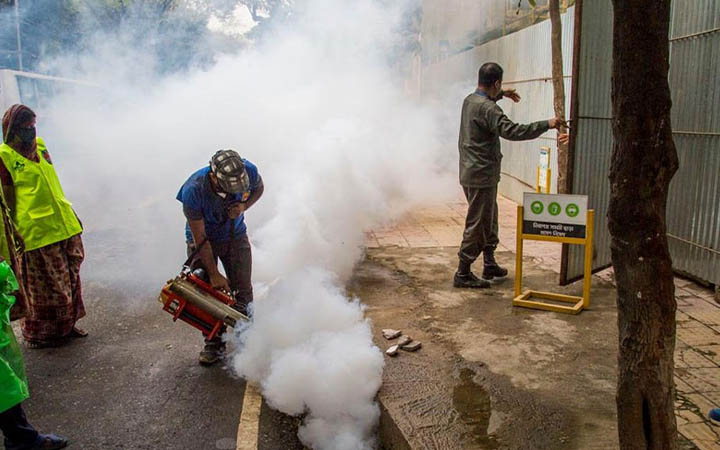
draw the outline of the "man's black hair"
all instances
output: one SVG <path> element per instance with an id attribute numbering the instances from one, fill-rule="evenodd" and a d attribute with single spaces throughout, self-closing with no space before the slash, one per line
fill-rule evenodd
<path id="1" fill-rule="evenodd" d="M 492 86 L 495 82 L 503 79 L 503 69 L 496 63 L 492 62 L 488 62 L 481 66 L 478 72 L 478 85 L 486 87 Z"/>

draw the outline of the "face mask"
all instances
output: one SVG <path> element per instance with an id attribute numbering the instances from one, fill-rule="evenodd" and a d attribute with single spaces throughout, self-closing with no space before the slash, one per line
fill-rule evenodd
<path id="1" fill-rule="evenodd" d="M 499 91 L 497 96 L 494 98 L 493 99 L 494 101 L 498 101 L 502 99 L 503 97 L 503 93 L 502 86 L 501 82 L 497 82 L 495 86 Z"/>
<path id="2" fill-rule="evenodd" d="M 34 141 L 36 137 L 36 130 L 35 126 L 30 128 L 19 128 L 15 130 L 15 133 L 20 139 L 23 144 L 28 144 Z"/>

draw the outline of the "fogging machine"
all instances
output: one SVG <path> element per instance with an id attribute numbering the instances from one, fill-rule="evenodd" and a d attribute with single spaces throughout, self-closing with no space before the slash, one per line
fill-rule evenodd
<path id="1" fill-rule="evenodd" d="M 238 304 L 234 295 L 213 288 L 211 284 L 203 278 L 205 273 L 203 269 L 192 270 L 191 263 L 200 250 L 207 242 L 207 237 L 191 254 L 183 265 L 180 275 L 166 283 L 159 296 L 159 302 L 163 304 L 163 310 L 173 315 L 173 321 L 181 320 L 200 330 L 207 340 L 215 338 L 226 326 L 233 327 L 240 321 L 249 322 L 249 318 L 236 308 Z"/>
<path id="2" fill-rule="evenodd" d="M 193 272 L 186 266 L 179 276 L 167 282 L 159 294 L 159 302 L 163 304 L 163 310 L 173 315 L 173 321 L 181 320 L 200 330 L 207 340 L 212 340 L 226 326 L 233 327 L 240 321 L 249 321 L 248 317 L 234 307 L 237 303 L 233 295 L 215 289 L 201 277 L 197 270 Z"/>

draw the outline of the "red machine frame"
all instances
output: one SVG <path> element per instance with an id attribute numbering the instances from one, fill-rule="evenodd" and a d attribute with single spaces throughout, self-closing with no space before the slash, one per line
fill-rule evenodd
<path id="1" fill-rule="evenodd" d="M 181 320 L 189 324 L 202 332 L 206 339 L 211 340 L 216 337 L 219 331 L 225 327 L 225 323 L 221 320 L 214 317 L 181 297 L 170 289 L 170 282 L 163 287 L 161 293 L 165 300 L 163 303 L 163 310 L 173 315 L 173 321 Z M 216 290 L 202 279 L 191 273 L 181 276 L 221 302 L 229 306 L 234 306 L 236 302 L 232 297 L 222 292 Z"/>

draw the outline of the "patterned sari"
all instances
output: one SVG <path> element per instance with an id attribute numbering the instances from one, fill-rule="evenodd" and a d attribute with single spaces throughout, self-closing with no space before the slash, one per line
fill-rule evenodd
<path id="1" fill-rule="evenodd" d="M 46 342 L 61 339 L 69 335 L 78 320 L 85 316 L 80 277 L 80 267 L 84 257 L 84 252 L 81 234 L 64 240 L 23 254 L 21 276 L 25 290 L 26 316 L 22 326 L 23 338 L 29 342 Z"/>

